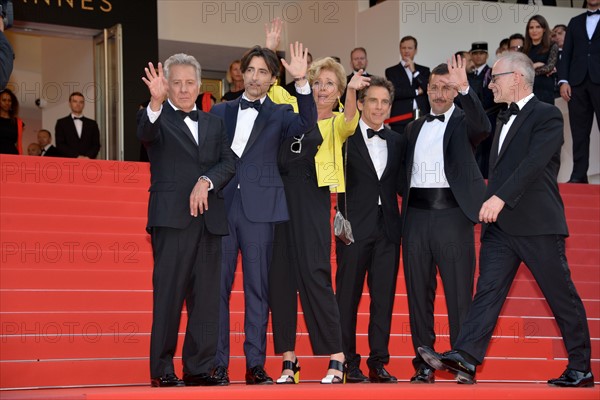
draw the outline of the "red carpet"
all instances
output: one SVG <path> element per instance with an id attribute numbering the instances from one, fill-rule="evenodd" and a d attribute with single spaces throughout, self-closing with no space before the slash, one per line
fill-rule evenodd
<path id="1" fill-rule="evenodd" d="M 156 398 L 167 398 L 175 392 L 148 388 L 148 355 L 151 318 L 151 247 L 145 229 L 149 174 L 147 165 L 140 163 L 54 159 L 0 155 L 0 397 L 82 398 Z M 334 396 L 344 398 L 442 398 L 464 397 L 497 398 L 538 398 L 537 391 L 542 390 L 543 398 L 585 398 L 589 393 L 600 399 L 598 390 L 566 391 L 536 384 L 561 374 L 567 362 L 559 332 L 541 293 L 526 268 L 521 268 L 502 313 L 487 359 L 477 376 L 479 382 L 501 382 L 470 387 L 446 383 L 424 388 L 406 384 L 347 386 L 335 392 Z M 593 185 L 561 185 L 571 236 L 567 241 L 567 253 L 574 281 L 585 304 L 592 337 L 592 367 L 596 380 L 600 380 L 600 187 Z M 213 389 L 175 388 L 177 398 L 217 397 L 222 398 L 262 397 L 267 398 L 322 398 L 330 396 L 322 385 L 306 384 L 291 388 L 248 388 L 244 385 Z M 389 370 L 406 383 L 413 372 L 410 363 L 412 356 L 404 281 L 400 272 L 394 311 Z M 243 342 L 243 294 L 241 290 L 241 273 L 237 275 L 232 298 L 232 361 L 230 369 L 232 380 L 241 382 L 244 373 Z M 304 323 L 300 318 L 298 344 L 303 381 L 317 381 L 326 370 L 327 358 L 313 357 Z M 438 351 L 449 348 L 444 297 L 437 296 Z M 367 355 L 368 294 L 365 290 L 358 323 L 360 352 Z M 140 387 L 85 389 L 70 391 L 13 391 L 9 389 L 95 386 L 144 385 Z M 272 376 L 278 375 L 281 363 L 269 341 L 267 369 Z M 438 381 L 451 381 L 451 376 L 438 375 Z M 179 358 L 175 364 L 181 373 Z"/>

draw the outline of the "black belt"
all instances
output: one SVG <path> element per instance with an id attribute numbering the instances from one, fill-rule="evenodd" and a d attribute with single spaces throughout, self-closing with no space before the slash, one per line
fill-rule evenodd
<path id="1" fill-rule="evenodd" d="M 440 210 L 444 209 L 455 208 L 459 206 L 450 188 L 414 188 L 410 188 L 408 207 L 430 210 Z"/>

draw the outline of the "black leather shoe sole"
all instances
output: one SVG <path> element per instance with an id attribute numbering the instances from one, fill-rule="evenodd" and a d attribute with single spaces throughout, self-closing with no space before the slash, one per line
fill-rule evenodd
<path id="1" fill-rule="evenodd" d="M 152 379 L 151 380 L 151 387 L 180 387 L 184 386 L 184 382 L 182 380 L 178 379 L 168 379 L 168 380 L 161 378 L 154 378 Z"/>

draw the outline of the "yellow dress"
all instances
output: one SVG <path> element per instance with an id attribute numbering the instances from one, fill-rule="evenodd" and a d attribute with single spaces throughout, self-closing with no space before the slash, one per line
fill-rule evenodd
<path id="1" fill-rule="evenodd" d="M 323 141 L 315 156 L 316 171 L 318 186 L 329 186 L 331 192 L 338 193 L 345 192 L 345 186 L 343 166 L 342 146 L 348 137 L 354 134 L 357 127 L 360 116 L 357 110 L 352 120 L 345 122 L 344 113 L 334 112 L 334 117 L 318 121 L 319 129 L 323 138 Z M 334 127 L 332 127 L 332 119 L 335 118 L 333 123 Z"/>

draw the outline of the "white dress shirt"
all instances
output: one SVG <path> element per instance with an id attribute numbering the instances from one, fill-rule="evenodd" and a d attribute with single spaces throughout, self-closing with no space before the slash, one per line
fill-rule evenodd
<path id="1" fill-rule="evenodd" d="M 83 121 L 79 119 L 74 119 L 77 118 L 81 118 L 84 116 L 81 114 L 78 115 L 71 113 L 71 116 L 73 119 L 74 124 L 79 138 L 81 138 L 82 134 L 82 131 Z"/>
<path id="2" fill-rule="evenodd" d="M 386 167 L 388 157 L 387 142 L 375 134 L 372 138 L 368 138 L 367 131 L 370 127 L 360 118 L 359 123 L 361 131 L 364 140 L 370 157 L 376 172 L 378 179 L 381 179 Z M 375 130 L 378 131 L 385 128 L 383 125 Z M 379 196 L 378 203 L 381 206 L 381 199 Z"/>
<path id="3" fill-rule="evenodd" d="M 499 155 L 504 141 L 509 130 L 517 115 L 511 115 L 507 123 L 503 125 L 502 129 L 500 133 L 498 151 Z M 532 92 L 531 94 L 520 100 L 516 103 L 521 111 L 525 105 L 534 95 Z"/>
<path id="4" fill-rule="evenodd" d="M 188 115 L 183 121 L 188 127 L 197 145 L 198 143 L 198 122 L 192 120 Z M 154 123 L 158 118 L 162 111 L 163 107 L 161 104 L 161 108 L 156 112 L 152 111 L 150 107 L 146 107 L 148 117 L 151 123 Z M 176 110 L 180 110 L 172 103 L 170 99 L 168 99 L 169 104 Z M 192 111 L 198 109 L 195 104 Z"/>
<path id="5" fill-rule="evenodd" d="M 444 113 L 444 123 L 436 119 L 430 122 L 425 121 L 421 129 L 415 145 L 411 177 L 410 187 L 425 188 L 450 188 L 445 174 L 444 167 L 443 141 L 446 128 L 449 120 L 456 106 L 452 105 L 450 109 Z"/>

